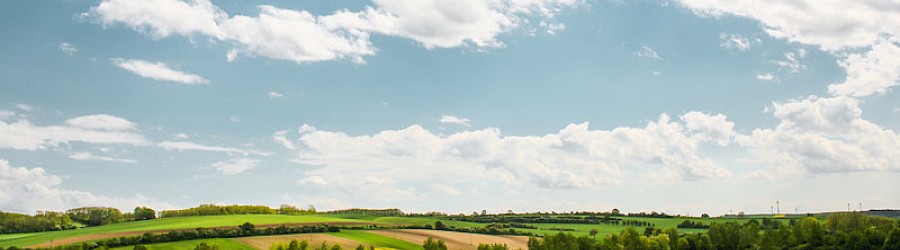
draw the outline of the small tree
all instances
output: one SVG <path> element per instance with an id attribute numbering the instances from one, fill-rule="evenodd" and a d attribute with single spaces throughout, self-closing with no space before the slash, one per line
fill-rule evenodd
<path id="1" fill-rule="evenodd" d="M 600 232 L 596 229 L 592 229 L 589 231 L 589 235 L 593 237 L 596 241 L 596 235 Z"/>
<path id="2" fill-rule="evenodd" d="M 439 230 L 445 230 L 446 228 L 446 226 L 440 221 L 436 221 L 434 225 L 434 229 Z"/>
<path id="3" fill-rule="evenodd" d="M 707 213 L 703 213 L 701 216 L 701 218 L 705 219 L 709 219 L 710 217 Z"/>
<path id="4" fill-rule="evenodd" d="M 424 242 L 423 246 L 424 250 L 446 250 L 448 249 L 445 243 L 441 240 L 439 240 L 435 241 L 432 237 L 428 237 L 426 241 Z"/>
<path id="5" fill-rule="evenodd" d="M 254 229 L 255 227 L 254 225 L 248 222 L 246 222 L 238 227 L 244 231 L 250 231 Z"/>
<path id="6" fill-rule="evenodd" d="M 619 209 L 615 208 L 613 209 L 612 209 L 611 213 L 614 215 L 619 215 L 620 213 Z"/>

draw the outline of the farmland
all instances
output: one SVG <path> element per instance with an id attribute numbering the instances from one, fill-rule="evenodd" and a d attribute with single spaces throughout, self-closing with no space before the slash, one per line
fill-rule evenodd
<path id="1" fill-rule="evenodd" d="M 379 225 L 383 227 L 430 227 L 440 221 L 446 227 L 458 230 L 488 227 L 492 224 L 458 220 L 453 217 L 441 216 L 378 216 L 355 214 L 336 214 L 297 215 L 284 215 L 272 214 L 195 216 L 168 218 L 128 222 L 69 230 L 34 233 L 0 235 L 0 247 L 17 246 L 49 246 L 70 244 L 84 241 L 115 237 L 140 235 L 146 232 L 161 233 L 179 229 L 234 227 L 242 223 L 247 222 L 264 227 L 271 227 L 284 224 L 291 225 L 306 225 L 325 224 L 355 226 Z M 571 223 L 522 223 L 528 228 L 513 228 L 519 233 L 530 233 L 535 235 L 554 234 L 560 232 L 570 233 L 574 235 L 588 235 L 594 228 L 598 233 L 598 238 L 608 234 L 615 234 L 631 226 L 621 225 Z M 405 238 L 395 239 L 386 231 L 377 231 L 369 232 L 344 230 L 338 233 L 332 233 L 327 236 L 350 240 L 347 245 L 357 242 L 366 245 L 381 246 L 402 249 L 420 245 L 421 235 L 413 237 L 409 233 L 418 231 L 405 231 Z M 745 221 L 750 219 L 724 218 L 701 219 L 697 218 L 653 218 L 612 216 L 613 219 L 640 222 L 663 229 L 672 228 L 685 219 L 689 219 L 707 224 L 714 222 Z M 291 240 L 290 236 L 267 237 L 251 237 L 234 240 L 257 248 L 275 241 L 259 239 L 280 239 Z M 448 242 L 457 242 L 448 236 L 434 235 L 436 239 L 446 238 Z M 681 229 L 682 232 L 701 232 L 705 229 Z M 563 215 L 548 215 L 540 215 L 545 218 L 557 218 Z M 507 220 L 516 216 L 502 216 Z M 645 227 L 638 227 L 639 231 Z M 461 235 L 465 233 L 454 233 Z"/>

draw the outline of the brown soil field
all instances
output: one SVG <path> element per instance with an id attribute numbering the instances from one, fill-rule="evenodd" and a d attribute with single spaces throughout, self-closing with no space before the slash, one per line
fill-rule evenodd
<path id="1" fill-rule="evenodd" d="M 315 248 L 319 246 L 324 242 L 327 242 L 329 246 L 336 244 L 340 244 L 345 249 L 354 249 L 359 245 L 367 246 L 367 245 L 353 240 L 324 234 L 315 234 L 300 234 L 288 235 L 266 236 L 261 236 L 238 238 L 233 239 L 256 249 L 267 250 L 273 243 L 287 243 L 295 239 L 299 241 L 305 240 L 309 242 L 311 248 Z"/>
<path id="2" fill-rule="evenodd" d="M 435 230 L 409 229 L 402 229 L 400 230 L 374 230 L 369 232 L 410 242 L 417 244 L 421 244 L 429 237 L 436 239 L 443 240 L 447 245 L 449 250 L 476 250 L 479 243 L 485 243 L 490 244 L 497 243 L 506 244 L 511 249 L 527 249 L 528 236 L 515 236 L 487 235 Z"/>
<path id="3" fill-rule="evenodd" d="M 28 246 L 28 248 L 51 247 L 59 246 L 82 242 L 87 241 L 128 236 L 137 236 L 146 233 L 160 234 L 167 233 L 174 230 L 151 230 L 149 231 L 136 231 L 112 233 L 107 233 L 91 235 L 78 236 L 69 238 L 65 238 L 39 244 Z M 256 225 L 257 228 L 277 227 L 282 225 L 289 226 L 312 226 L 325 224 L 337 226 L 363 226 L 375 224 L 380 224 L 378 223 L 341 222 L 317 223 L 294 223 L 272 224 Z M 236 226 L 227 226 L 225 227 L 217 227 L 220 228 L 236 228 Z M 194 230 L 192 229 L 179 229 L 182 230 Z M 265 249 L 269 249 L 267 245 Z M 353 246 L 355 249 L 356 245 Z"/>

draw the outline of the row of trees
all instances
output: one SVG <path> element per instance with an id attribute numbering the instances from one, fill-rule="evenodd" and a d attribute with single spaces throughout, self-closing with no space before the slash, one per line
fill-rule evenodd
<path id="1" fill-rule="evenodd" d="M 39 212 L 33 216 L 22 214 L 4 212 L 0 211 L 0 233 L 4 234 L 15 233 L 21 233 L 47 231 L 57 230 L 72 229 L 77 227 L 77 225 L 69 216 L 64 213 L 56 212 Z"/>
<path id="2" fill-rule="evenodd" d="M 38 211 L 34 216 L 23 214 L 4 212 L 0 212 L 0 233 L 22 233 L 73 229 L 82 225 L 87 226 L 97 226 L 128 221 L 156 219 L 156 212 L 152 209 L 145 207 L 136 207 L 132 213 L 123 213 L 117 209 L 105 207 L 82 207 L 68 210 L 65 212 Z"/>
<path id="3" fill-rule="evenodd" d="M 304 210 L 295 206 L 285 204 L 281 205 L 277 210 L 270 207 L 261 205 L 226 205 L 204 204 L 197 207 L 178 210 L 165 210 L 160 212 L 160 217 L 164 218 L 173 217 L 198 216 L 217 215 L 248 214 L 274 214 L 297 215 L 316 214 L 317 212 L 314 206 L 310 206 Z"/>
<path id="4" fill-rule="evenodd" d="M 352 214 L 374 216 L 404 216 L 405 214 L 400 210 L 395 208 L 385 209 L 361 209 L 355 208 L 353 209 L 335 210 L 326 212 L 324 213 L 333 214 Z"/>
<path id="5" fill-rule="evenodd" d="M 532 237 L 528 244 L 529 250 L 582 250 L 605 249 L 811 249 L 900 249 L 900 222 L 889 218 L 864 216 L 860 213 L 832 213 L 823 222 L 811 216 L 783 225 L 776 221 L 771 221 L 766 225 L 755 220 L 742 224 L 731 222 L 711 224 L 708 233 L 679 234 L 676 229 L 661 230 L 649 228 L 642 233 L 633 228 L 628 228 L 617 234 L 611 234 L 600 240 L 595 240 L 586 236 L 577 237 L 564 233 L 546 236 L 541 239 Z"/>
<path id="6" fill-rule="evenodd" d="M 594 224 L 617 225 L 645 227 L 652 227 L 656 225 L 646 221 L 623 219 L 612 217 L 608 214 L 601 216 L 594 215 L 580 216 L 574 216 L 526 215 L 512 215 L 507 214 L 503 215 L 469 216 L 452 216 L 448 218 L 451 220 L 464 221 L 482 223 L 548 223 L 571 224 Z M 649 214 L 647 217 L 651 217 Z"/>

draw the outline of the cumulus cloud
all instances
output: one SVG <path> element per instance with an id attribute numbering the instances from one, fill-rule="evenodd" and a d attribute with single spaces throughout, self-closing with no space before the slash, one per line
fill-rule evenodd
<path id="1" fill-rule="evenodd" d="M 833 84 L 828 87 L 830 93 L 843 96 L 854 96 L 858 97 L 887 92 L 889 88 L 900 84 L 900 46 L 896 43 L 882 41 L 874 45 L 872 49 L 864 54 L 852 54 L 841 60 L 839 64 L 846 69 L 847 75 L 846 79 L 841 83 Z"/>
<path id="2" fill-rule="evenodd" d="M 469 127 L 471 127 L 470 121 L 471 120 L 467 118 L 463 118 L 450 115 L 441 115 L 441 117 L 439 120 L 440 123 L 449 124 L 454 124 Z"/>
<path id="3" fill-rule="evenodd" d="M 209 81 L 200 76 L 172 69 L 164 63 L 158 62 L 150 62 L 141 60 L 131 59 L 113 58 L 112 61 L 119 67 L 129 71 L 142 77 L 163 81 L 167 81 L 190 85 L 199 84 L 207 84 Z"/>
<path id="4" fill-rule="evenodd" d="M 372 45 L 369 37 L 370 33 L 374 33 L 411 39 L 427 48 L 449 48 L 471 45 L 479 48 L 503 46 L 498 36 L 530 23 L 532 19 L 538 19 L 541 27 L 551 34 L 563 29 L 564 25 L 552 21 L 553 17 L 564 9 L 576 6 L 579 0 L 491 1 L 451 2 L 436 0 L 373 1 L 374 6 L 368 6 L 359 11 L 340 10 L 330 15 L 315 15 L 307 11 L 284 9 L 268 5 L 258 6 L 259 14 L 255 17 L 240 15 L 230 16 L 207 0 L 182 1 L 178 0 L 155 1 L 148 3 L 120 0 L 105 0 L 83 15 L 93 17 L 106 26 L 123 24 L 158 39 L 172 35 L 191 36 L 200 34 L 232 43 L 237 47 L 228 51 L 227 59 L 232 62 L 238 55 L 259 56 L 302 63 L 327 60 L 348 59 L 358 63 L 364 63 L 363 57 L 375 54 L 376 50 Z"/>
<path id="5" fill-rule="evenodd" d="M 49 147 L 55 147 L 62 143 L 67 144 L 71 142 L 81 142 L 97 144 L 121 144 L 138 145 L 146 143 L 144 137 L 135 131 L 133 123 L 122 118 L 109 115 L 91 115 L 73 118 L 66 121 L 66 125 L 48 126 L 37 126 L 27 120 L 21 119 L 12 122 L 0 121 L 0 148 L 6 148 L 30 150 L 43 149 Z"/>
<path id="6" fill-rule="evenodd" d="M 232 154 L 249 155 L 254 155 L 267 156 L 272 154 L 270 153 L 261 151 L 218 146 L 210 146 L 194 143 L 195 142 L 179 141 L 175 142 L 171 141 L 164 141 L 156 144 L 157 146 L 167 150 L 190 151 L 199 151 L 220 152 Z"/>
<path id="7" fill-rule="evenodd" d="M 138 162 L 132 159 L 117 158 L 113 157 L 95 155 L 89 152 L 76 152 L 69 155 L 69 158 L 78 160 L 95 161 L 102 161 L 122 163 L 126 163 L 133 164 Z"/>
<path id="8" fill-rule="evenodd" d="M 7 160 L 0 159 L 0 206 L 3 210 L 30 213 L 40 210 L 47 210 L 60 211 L 74 207 L 91 206 L 106 206 L 119 208 L 120 210 L 127 211 L 137 206 L 150 206 L 157 209 L 170 209 L 175 207 L 170 204 L 138 194 L 131 197 L 111 197 L 75 190 L 66 189 L 61 187 L 62 179 L 58 176 L 51 174 L 39 167 L 31 168 L 11 166 Z"/>
<path id="9" fill-rule="evenodd" d="M 276 92 L 272 91 L 267 94 L 269 98 L 275 99 L 280 98 L 284 96 L 283 94 Z"/>
<path id="10" fill-rule="evenodd" d="M 339 132 L 323 131 L 308 126 L 300 131 L 299 138 L 285 145 L 296 153 L 295 162 L 318 167 L 309 170 L 299 183 L 312 186 L 325 186 L 341 190 L 350 190 L 360 183 L 376 183 L 387 192 L 408 197 L 415 197 L 416 187 L 428 187 L 433 183 L 443 183 L 452 187 L 474 182 L 479 183 L 491 182 L 505 186 L 528 185 L 551 189 L 564 189 L 594 187 L 617 182 L 623 175 L 623 169 L 630 171 L 640 169 L 661 169 L 672 177 L 690 180 L 731 176 L 730 172 L 699 152 L 698 146 L 706 141 L 725 145 L 733 133 L 729 130 L 733 125 L 721 115 L 711 116 L 700 113 L 686 114 L 683 122 L 672 121 L 665 115 L 641 128 L 622 127 L 611 130 L 591 130 L 587 123 L 569 125 L 556 133 L 540 136 L 502 136 L 499 130 L 493 128 L 460 132 L 449 135 L 438 135 L 416 125 L 399 130 L 386 130 L 372 135 L 352 136 Z M 457 193 L 445 188 L 432 186 L 432 190 L 437 190 L 443 193 Z M 273 137 L 283 138 L 286 132 L 280 131 Z M 658 170 L 646 170 L 648 175 L 655 174 Z"/>
<path id="11" fill-rule="evenodd" d="M 255 168 L 261 160 L 249 158 L 234 158 L 219 162 L 211 164 L 212 167 L 219 171 L 224 175 L 235 175 L 240 174 Z"/>
<path id="12" fill-rule="evenodd" d="M 65 54 L 69 56 L 74 56 L 74 54 L 79 50 L 72 44 L 67 42 L 63 42 L 59 44 L 58 49 Z"/>
<path id="13" fill-rule="evenodd" d="M 94 17 L 104 25 L 125 24 L 136 30 L 146 33 L 156 38 L 161 38 L 176 34 L 188 36 L 195 34 L 202 34 L 214 37 L 223 37 L 224 35 L 218 24 L 228 16 L 224 12 L 207 0 L 192 0 L 188 1 L 174 0 L 139 1 L 117 0 L 104 0 L 85 14 Z"/>
<path id="14" fill-rule="evenodd" d="M 900 15 L 896 14 L 896 4 L 873 1 L 812 0 L 790 1 L 792 2 L 773 0 L 751 1 L 702 0 L 680 0 L 681 4 L 701 15 L 711 15 L 715 16 L 727 14 L 751 18 L 759 21 L 764 25 L 764 29 L 770 36 L 800 43 L 818 45 L 825 51 L 836 51 L 844 48 L 863 47 L 873 44 L 883 34 L 900 34 Z"/>
<path id="15" fill-rule="evenodd" d="M 820 97 L 812 96 L 804 99 L 774 104 L 773 114 L 780 122 L 775 128 L 754 130 L 751 135 L 738 135 L 735 140 L 741 145 L 750 148 L 772 164 L 776 165 L 780 173 L 785 174 L 808 173 L 812 174 L 857 172 L 864 171 L 900 171 L 900 155 L 895 153 L 900 151 L 900 137 L 893 131 L 881 127 L 869 121 L 862 119 L 862 111 L 859 107 L 859 101 L 846 97 Z"/>
<path id="16" fill-rule="evenodd" d="M 701 141 L 709 142 L 713 142 L 721 146 L 727 146 L 732 138 L 735 134 L 734 129 L 734 122 L 728 121 L 726 116 L 722 114 L 711 115 L 695 111 L 691 111 L 681 116 L 681 118 L 684 122 L 685 128 L 692 133 L 692 137 L 696 138 Z"/>

